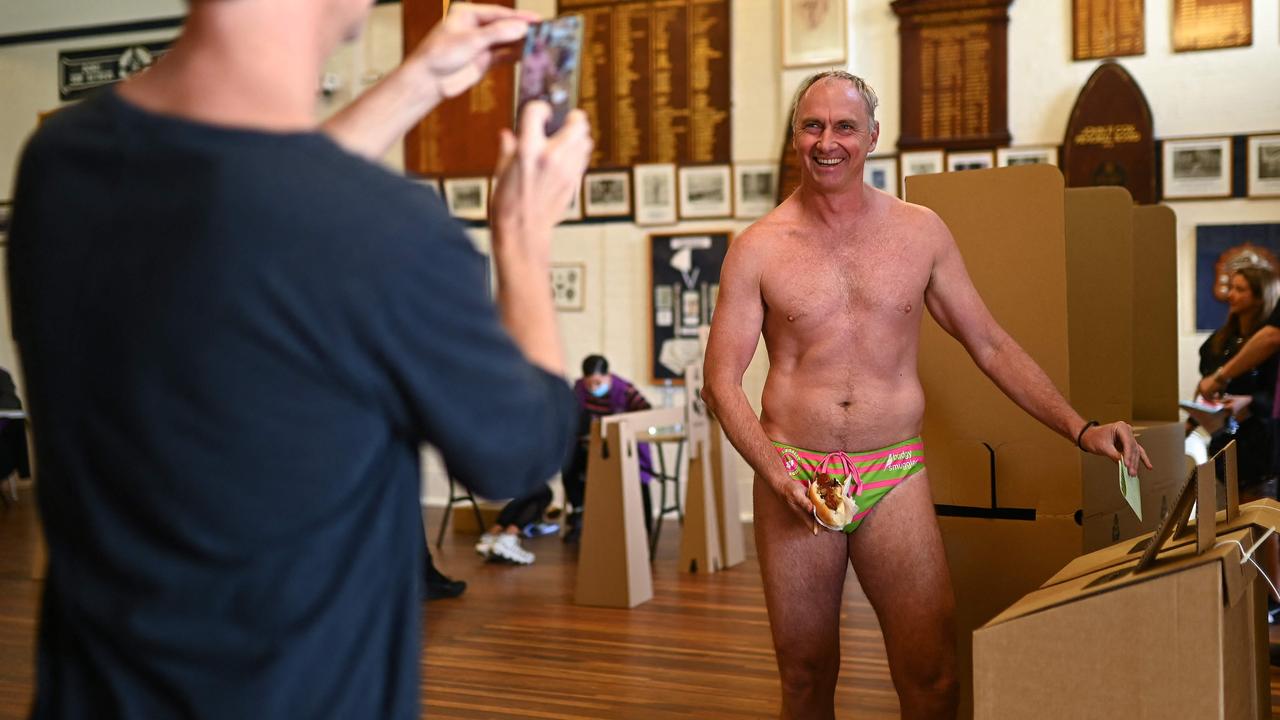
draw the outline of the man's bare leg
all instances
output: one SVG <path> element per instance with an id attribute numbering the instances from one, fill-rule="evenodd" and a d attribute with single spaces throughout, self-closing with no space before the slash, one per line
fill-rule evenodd
<path id="1" fill-rule="evenodd" d="M 822 530 L 815 537 L 812 521 L 807 523 L 757 476 L 754 486 L 754 532 L 783 695 L 780 718 L 800 720 L 824 720 L 834 718 L 834 696 L 840 661 L 839 618 L 843 585 L 848 563 L 847 546 L 842 534 Z"/>
<path id="2" fill-rule="evenodd" d="M 927 718 L 931 720 L 955 717 L 958 699 L 958 686 L 956 676 L 955 601 L 926 471 L 910 477 L 886 496 L 849 538 L 849 556 L 863 590 L 876 613 L 883 632 L 891 674 L 900 699 L 902 719 Z"/>

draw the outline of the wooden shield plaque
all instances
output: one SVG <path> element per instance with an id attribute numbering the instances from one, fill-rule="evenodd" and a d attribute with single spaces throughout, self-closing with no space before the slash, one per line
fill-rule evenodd
<path id="1" fill-rule="evenodd" d="M 899 18 L 901 70 L 900 102 L 902 130 L 897 146 L 903 150 L 919 148 L 980 149 L 1010 144 L 1007 120 L 1007 50 L 1008 8 L 1012 0 L 894 0 L 891 6 Z"/>
<path id="2" fill-rule="evenodd" d="M 1132 77 L 1116 62 L 1104 62 L 1091 76 L 1078 97 L 1072 110 L 1064 141 L 1061 167 L 1068 187 L 1121 186 L 1127 188 L 1137 204 L 1155 203 L 1155 152 L 1151 112 L 1144 95 Z"/>
<path id="3" fill-rule="evenodd" d="M 464 175 L 488 177 L 494 172 L 498 158 L 500 129 L 513 126 L 515 94 L 513 65 L 505 64 L 491 68 L 480 82 L 462 95 L 445 101 L 408 133 L 405 142 L 405 170 L 420 175 Z M 408 54 L 444 16 L 450 0 L 402 0 L 404 53 Z M 512 9 L 515 0 L 486 0 Z"/>

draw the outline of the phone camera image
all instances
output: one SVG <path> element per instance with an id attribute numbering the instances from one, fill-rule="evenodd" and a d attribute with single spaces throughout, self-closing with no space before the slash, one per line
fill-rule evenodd
<path id="1" fill-rule="evenodd" d="M 528 31 L 520 65 L 516 109 L 517 120 L 524 105 L 531 100 L 544 100 L 551 106 L 552 112 L 546 127 L 547 134 L 551 135 L 563 125 L 570 110 L 577 106 L 579 90 L 579 74 L 583 24 L 581 15 L 572 14 L 532 25 Z"/>

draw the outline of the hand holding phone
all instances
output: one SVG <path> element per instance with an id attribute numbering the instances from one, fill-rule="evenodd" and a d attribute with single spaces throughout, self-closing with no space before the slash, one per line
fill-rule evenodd
<path id="1" fill-rule="evenodd" d="M 549 137 L 562 127 L 570 111 L 577 107 L 579 94 L 579 77 L 583 24 L 581 15 L 573 14 L 530 25 L 527 35 L 518 75 L 518 98 L 515 110 L 517 123 L 524 105 L 532 100 L 544 100 L 552 107 L 545 131 Z"/>

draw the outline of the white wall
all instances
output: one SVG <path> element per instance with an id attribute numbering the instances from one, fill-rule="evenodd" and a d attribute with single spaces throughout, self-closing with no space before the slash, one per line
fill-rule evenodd
<path id="1" fill-rule="evenodd" d="M 1254 44 L 1247 48 L 1176 54 L 1170 50 L 1170 1 L 1146 2 L 1146 56 L 1120 59 L 1142 88 L 1152 109 L 1157 137 L 1280 131 L 1280 10 L 1275 2 L 1254 2 Z M 584 354 L 603 352 L 620 374 L 642 382 L 647 375 L 647 234 L 652 230 L 745 229 L 744 221 L 715 221 L 651 229 L 624 223 L 567 225 L 557 231 L 553 249 L 554 260 L 583 262 L 587 265 L 585 310 L 560 316 L 571 371 Z M 1009 127 L 1016 145 L 1060 144 L 1073 101 L 1097 62 L 1070 61 L 1070 3 L 1057 0 L 1019 0 L 1010 7 L 1009 46 Z M 783 135 L 783 120 L 793 87 L 813 68 L 782 70 L 780 64 L 778 3 L 761 0 L 733 0 L 733 158 L 738 162 L 776 161 Z M 56 55 L 59 50 L 171 38 L 171 31 L 14 47 L 0 47 L 0 87 L 7 102 L 0 106 L 0 199 L 11 195 L 11 171 L 19 146 L 35 124 L 36 113 L 56 107 Z M 847 0 L 850 26 L 848 69 L 867 78 L 880 94 L 881 154 L 894 153 L 899 127 L 898 22 L 884 0 Z M 1196 336 L 1192 320 L 1195 225 L 1211 223 L 1280 222 L 1280 200 L 1228 200 L 1170 203 L 1178 217 L 1180 376 L 1185 390 L 1194 382 Z M 148 0 L 87 4 L 74 0 L 45 0 L 39 3 L 6 3 L 0 14 L 0 33 L 180 15 L 179 0 Z M 319 108 L 321 116 L 341 106 L 400 56 L 399 6 L 375 7 L 368 31 L 358 44 L 340 51 L 327 66 L 342 77 L 342 89 Z M 759 352 L 743 383 L 757 409 L 767 365 Z M 438 500 L 445 491 L 435 464 L 428 470 L 430 497 Z M 521 0 L 520 7 L 551 14 L 555 0 Z M 750 504 L 750 471 L 743 463 L 738 469 L 744 503 Z M 0 365 L 13 366 L 13 352 L 8 342 L 0 339 Z M 0 338 L 7 338 L 7 308 L 0 306 Z M 651 402 L 661 402 L 660 388 L 645 387 Z M 402 167 L 398 148 L 387 156 L 390 166 Z M 475 232 L 477 245 L 487 247 L 487 233 Z"/>

